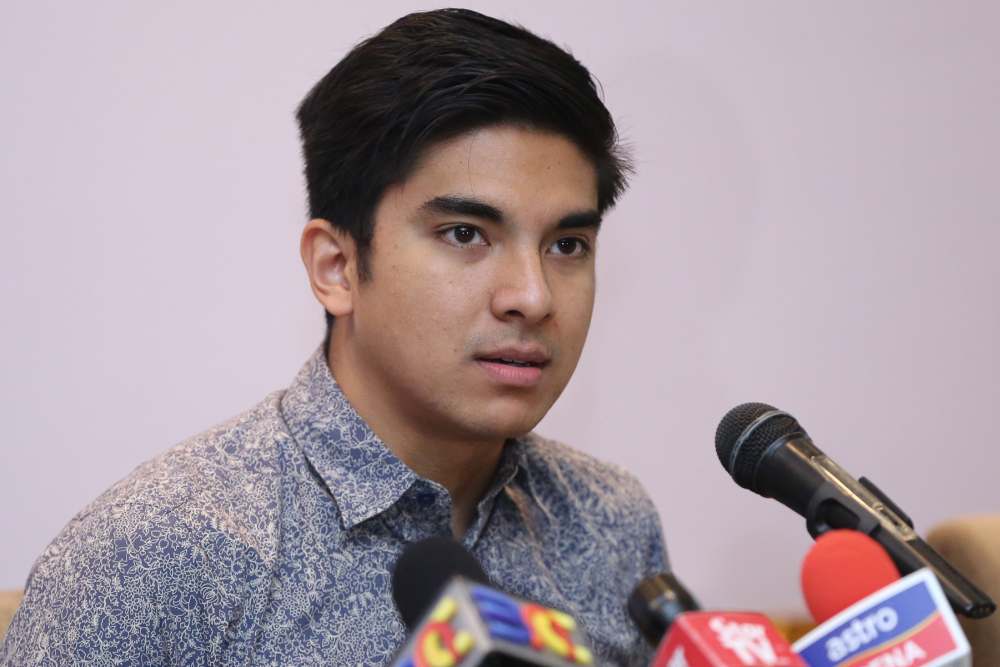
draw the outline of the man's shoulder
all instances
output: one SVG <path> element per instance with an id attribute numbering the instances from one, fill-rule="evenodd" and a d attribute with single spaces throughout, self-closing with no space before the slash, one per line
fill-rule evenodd
<path id="1" fill-rule="evenodd" d="M 279 406 L 282 392 L 275 392 L 250 409 L 218 425 L 185 440 L 142 464 L 99 496 L 73 518 L 56 541 L 72 540 L 74 535 L 113 535 L 121 540 L 141 531 L 171 527 L 188 531 L 196 541 L 205 532 L 220 535 L 254 550 L 266 559 L 273 547 L 277 504 L 275 500 L 281 469 L 280 450 L 290 439 L 282 419 Z"/>
<path id="2" fill-rule="evenodd" d="M 224 640 L 250 631 L 236 622 L 260 612 L 277 545 L 276 513 L 282 440 L 288 437 L 283 428 L 277 392 L 243 414 L 179 444 L 133 470 L 74 517 L 39 557 L 29 575 L 25 598 L 0 653 L 14 664 L 33 662 L 110 664 L 110 657 L 128 664 L 165 664 L 168 655 L 202 656 L 213 665 L 225 645 Z"/>

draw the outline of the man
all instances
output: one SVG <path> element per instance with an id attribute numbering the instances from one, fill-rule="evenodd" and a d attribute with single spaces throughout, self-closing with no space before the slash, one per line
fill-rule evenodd
<path id="1" fill-rule="evenodd" d="M 405 633 L 390 597 L 390 572 L 405 545 L 432 535 L 452 534 L 478 558 L 500 589 L 568 611 L 579 620 L 603 663 L 643 664 L 649 657 L 623 606 L 636 581 L 667 566 L 656 512 L 634 477 L 530 432 L 559 396 L 577 364 L 589 326 L 595 290 L 594 255 L 601 218 L 623 189 L 626 164 L 617 148 L 614 125 L 583 65 L 554 45 L 514 26 L 465 10 L 442 10 L 406 16 L 351 51 L 308 95 L 299 109 L 311 213 L 300 248 L 311 286 L 327 315 L 327 339 L 290 386 L 239 417 L 180 445 L 134 471 L 74 518 L 36 563 L 1 654 L 4 664 L 354 665 L 386 663 L 403 642 Z"/>

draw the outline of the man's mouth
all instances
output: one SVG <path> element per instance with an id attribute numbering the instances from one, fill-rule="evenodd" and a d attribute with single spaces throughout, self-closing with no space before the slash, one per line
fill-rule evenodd
<path id="1" fill-rule="evenodd" d="M 550 361 L 550 355 L 543 349 L 536 346 L 526 346 L 524 347 L 511 347 L 504 349 L 492 350 L 476 357 L 476 361 L 492 380 L 502 385 L 525 387 L 535 386 L 540 380 L 544 369 Z"/>
<path id="2" fill-rule="evenodd" d="M 481 360 L 493 363 L 499 363 L 513 366 L 524 367 L 540 367 L 544 365 L 542 363 L 526 361 L 519 361 L 514 359 L 502 358 L 481 358 Z"/>
<path id="3" fill-rule="evenodd" d="M 547 365 L 551 358 L 550 352 L 538 344 L 528 344 L 524 345 L 515 345 L 499 346 L 493 349 L 485 350 L 476 355 L 477 360 L 487 362 L 519 367 L 543 367 Z"/>

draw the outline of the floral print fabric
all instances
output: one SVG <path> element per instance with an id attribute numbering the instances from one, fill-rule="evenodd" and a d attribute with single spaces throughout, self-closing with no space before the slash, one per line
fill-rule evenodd
<path id="1" fill-rule="evenodd" d="M 451 499 L 443 486 L 419 477 L 391 453 L 352 408 L 331 375 L 321 350 L 316 351 L 287 391 L 275 393 L 244 414 L 179 445 L 135 470 L 74 517 L 36 562 L 29 577 L 25 598 L 0 649 L 0 665 L 380 665 L 389 662 L 406 637 L 392 600 L 390 578 L 393 565 L 408 543 L 433 535 L 450 534 Z M 478 505 L 476 518 L 462 540 L 500 589 L 572 613 L 588 635 L 599 660 L 606 664 L 646 665 L 651 655 L 624 609 L 627 596 L 641 577 L 667 569 L 658 514 L 633 476 L 562 445 L 531 434 L 507 443 L 492 486 Z"/>

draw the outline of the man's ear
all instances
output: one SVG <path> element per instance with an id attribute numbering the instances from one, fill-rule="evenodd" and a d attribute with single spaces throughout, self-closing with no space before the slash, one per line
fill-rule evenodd
<path id="1" fill-rule="evenodd" d="M 339 317 L 350 314 L 353 310 L 353 288 L 357 286 L 357 250 L 353 239 L 348 232 L 333 226 L 329 221 L 322 219 L 311 219 L 304 228 L 300 242 L 300 254 L 308 274 L 313 293 L 326 310 L 335 317 Z"/>

